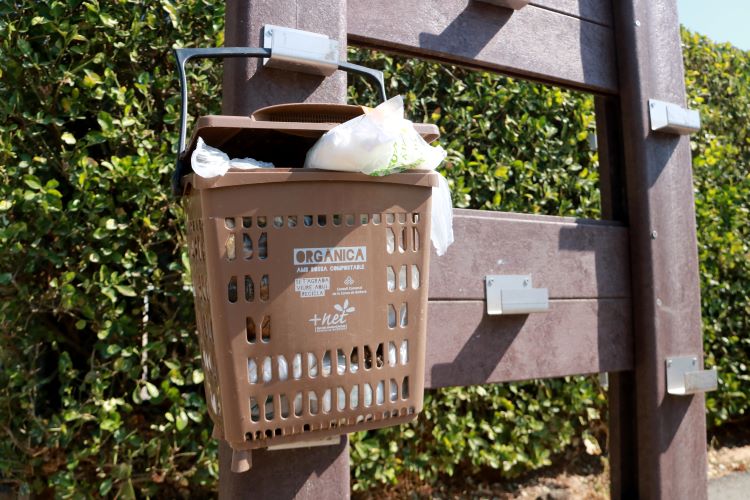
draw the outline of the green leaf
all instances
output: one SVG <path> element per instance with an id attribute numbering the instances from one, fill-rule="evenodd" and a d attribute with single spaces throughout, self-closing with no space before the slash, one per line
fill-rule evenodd
<path id="1" fill-rule="evenodd" d="M 187 426 L 188 422 L 188 418 L 187 414 L 184 409 L 180 409 L 176 416 L 175 425 L 177 430 L 180 431 L 184 430 Z"/>
<path id="2" fill-rule="evenodd" d="M 133 288 L 129 286 L 116 284 L 117 285 L 113 285 L 116 290 L 122 295 L 128 297 L 135 297 L 138 295 L 137 294 Z"/>
<path id="3" fill-rule="evenodd" d="M 153 383 L 146 381 L 145 384 L 147 391 L 148 395 L 152 398 L 157 398 L 159 395 L 159 391 L 158 389 Z"/>
<path id="4" fill-rule="evenodd" d="M 112 131 L 114 127 L 113 123 L 113 119 L 111 115 L 104 111 L 100 111 L 97 115 L 97 121 L 101 128 L 102 132 L 108 132 Z"/>
<path id="5" fill-rule="evenodd" d="M 83 85 L 87 88 L 92 88 L 102 83 L 102 79 L 100 75 L 93 71 L 86 69 L 84 69 L 85 76 L 83 80 Z"/>
<path id="6" fill-rule="evenodd" d="M 76 139 L 75 138 L 71 133 L 67 132 L 66 132 L 62 134 L 61 139 L 67 144 L 71 145 L 76 143 Z"/>

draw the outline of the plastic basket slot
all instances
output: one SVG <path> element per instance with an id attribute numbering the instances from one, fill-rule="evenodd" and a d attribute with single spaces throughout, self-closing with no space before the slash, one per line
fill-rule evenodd
<path id="1" fill-rule="evenodd" d="M 254 283 L 250 275 L 244 275 L 244 297 L 246 302 L 250 302 L 254 301 L 255 293 L 254 287 Z"/>
<path id="2" fill-rule="evenodd" d="M 253 255 L 253 245 L 251 237 L 248 233 L 243 233 L 243 256 L 244 260 L 248 260 L 252 259 Z"/>
<path id="3" fill-rule="evenodd" d="M 397 365 L 397 350 L 396 343 L 391 340 L 388 344 L 388 365 L 393 367 Z"/>
<path id="4" fill-rule="evenodd" d="M 301 379 L 302 375 L 302 353 L 297 353 L 293 356 L 292 367 L 293 365 L 292 374 L 294 379 L 297 380 Z"/>
<path id="5" fill-rule="evenodd" d="M 386 227 L 386 250 L 388 254 L 392 254 L 395 250 L 395 233 L 391 227 Z"/>
<path id="6" fill-rule="evenodd" d="M 265 315 L 263 318 L 261 325 L 261 339 L 263 343 L 269 343 L 271 339 L 271 320 L 270 316 Z"/>
<path id="7" fill-rule="evenodd" d="M 255 397 L 250 397 L 249 403 L 251 422 L 259 422 L 260 418 L 260 410 L 257 401 Z"/>
<path id="8" fill-rule="evenodd" d="M 279 381 L 284 381 L 288 379 L 288 364 L 285 355 L 277 355 L 277 364 Z"/>
<path id="9" fill-rule="evenodd" d="M 265 400 L 264 408 L 265 418 L 266 421 L 273 421 L 275 416 L 274 399 L 272 395 L 268 395 Z"/>
<path id="10" fill-rule="evenodd" d="M 354 374 L 358 372 L 359 368 L 359 351 L 356 345 L 352 350 L 350 356 L 350 363 L 349 367 L 350 369 L 350 373 Z"/>
<path id="11" fill-rule="evenodd" d="M 246 317 L 246 338 L 248 343 L 254 344 L 257 340 L 256 326 L 254 320 L 250 317 Z"/>
<path id="12" fill-rule="evenodd" d="M 343 386 L 338 386 L 336 390 L 337 408 L 338 412 L 343 412 L 346 408 L 346 392 Z"/>
<path id="13" fill-rule="evenodd" d="M 234 233 L 230 233 L 227 237 L 225 244 L 226 255 L 227 261 L 234 261 L 236 258 L 236 246 L 235 237 Z"/>
<path id="14" fill-rule="evenodd" d="M 371 349 L 368 345 L 364 345 L 364 366 L 365 370 L 370 370 L 372 367 L 372 354 Z"/>
<path id="15" fill-rule="evenodd" d="M 346 373 L 346 356 L 343 350 L 339 348 L 336 352 L 337 352 L 337 362 L 336 371 L 338 375 L 342 375 Z"/>
<path id="16" fill-rule="evenodd" d="M 391 292 L 395 291 L 396 284 L 396 280 L 394 268 L 390 266 L 387 266 L 386 269 L 387 291 Z"/>
<path id="17" fill-rule="evenodd" d="M 399 269 L 399 283 L 398 288 L 402 291 L 406 290 L 407 286 L 407 266 L 405 265 L 401 265 Z"/>
<path id="18" fill-rule="evenodd" d="M 256 360 L 254 358 L 250 358 L 247 362 L 248 372 L 248 382 L 251 384 L 258 384 L 258 369 Z"/>
<path id="19" fill-rule="evenodd" d="M 319 408 L 317 394 L 313 391 L 308 391 L 308 410 L 311 415 L 317 415 L 319 411 Z"/>
<path id="20" fill-rule="evenodd" d="M 325 352 L 322 361 L 322 373 L 323 377 L 328 377 L 331 373 L 331 354 L 330 350 Z"/>
<path id="21" fill-rule="evenodd" d="M 272 381 L 273 375 L 272 363 L 272 359 L 270 356 L 266 356 L 263 360 L 262 365 L 262 379 L 264 383 L 268 383 Z"/>
<path id="22" fill-rule="evenodd" d="M 296 417 L 298 417 L 302 416 L 303 402 L 303 394 L 300 390 L 295 395 L 293 403 L 294 407 L 294 413 Z"/>
<path id="23" fill-rule="evenodd" d="M 356 409 L 359 405 L 359 385 L 355 385 L 351 388 L 350 393 L 350 409 Z"/>
<path id="24" fill-rule="evenodd" d="M 317 358 L 314 353 L 308 351 L 307 356 L 307 365 L 308 377 L 312 379 L 317 378 L 319 371 Z"/>
<path id="25" fill-rule="evenodd" d="M 258 240 L 258 259 L 264 260 L 268 258 L 268 237 L 266 232 L 262 232 Z"/>
<path id="26" fill-rule="evenodd" d="M 290 413 L 289 402 L 286 394 L 281 394 L 279 399 L 280 413 L 282 418 L 285 419 L 289 417 Z"/>
<path id="27" fill-rule="evenodd" d="M 237 276 L 232 276 L 229 281 L 227 288 L 227 298 L 230 303 L 236 303 L 238 298 L 237 283 Z"/>
<path id="28" fill-rule="evenodd" d="M 368 382 L 363 385 L 363 400 L 364 406 L 369 408 L 372 404 L 373 391 L 371 386 Z"/>
<path id="29" fill-rule="evenodd" d="M 332 392 L 330 388 L 323 391 L 322 402 L 322 409 L 323 413 L 327 414 L 331 412 L 331 404 Z"/>

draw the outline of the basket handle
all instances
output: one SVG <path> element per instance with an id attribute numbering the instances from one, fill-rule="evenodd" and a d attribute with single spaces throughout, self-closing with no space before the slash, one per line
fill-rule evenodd
<path id="1" fill-rule="evenodd" d="M 184 48 L 174 49 L 180 81 L 181 100 L 179 141 L 176 167 L 172 182 L 174 191 L 178 195 L 179 187 L 179 182 L 182 175 L 183 167 L 180 157 L 184 154 L 187 130 L 188 94 L 185 65 L 192 59 L 211 58 L 236 58 L 240 57 L 259 58 L 269 58 L 272 54 L 272 49 L 247 47 L 220 47 L 218 48 Z M 382 101 L 387 100 L 383 72 L 370 68 L 346 62 L 338 62 L 338 69 L 363 76 L 374 81 L 379 91 L 379 96 Z"/>

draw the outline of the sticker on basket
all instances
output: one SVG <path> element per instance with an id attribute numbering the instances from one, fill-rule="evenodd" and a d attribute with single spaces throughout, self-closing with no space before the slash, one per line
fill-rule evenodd
<path id="1" fill-rule="evenodd" d="M 335 291 L 331 294 L 334 296 L 357 295 L 362 295 L 367 294 L 367 290 L 363 286 L 359 285 L 356 281 L 351 275 L 347 275 L 343 282 L 342 286 L 337 286 Z"/>
<path id="2" fill-rule="evenodd" d="M 317 313 L 312 316 L 308 321 L 314 326 L 314 331 L 317 333 L 344 331 L 348 330 L 347 317 L 357 311 L 356 308 L 350 304 L 347 298 L 342 304 L 334 304 L 334 312 L 326 312 L 321 315 Z"/>
<path id="3" fill-rule="evenodd" d="M 312 297 L 323 297 L 326 295 L 326 291 L 330 289 L 330 277 L 320 277 L 318 278 L 295 278 L 295 292 L 298 292 L 301 298 Z"/>
<path id="4" fill-rule="evenodd" d="M 293 251 L 293 262 L 297 269 L 297 273 L 316 272 L 364 270 L 367 258 L 365 245 L 356 247 L 334 247 L 312 248 L 295 248 Z"/>

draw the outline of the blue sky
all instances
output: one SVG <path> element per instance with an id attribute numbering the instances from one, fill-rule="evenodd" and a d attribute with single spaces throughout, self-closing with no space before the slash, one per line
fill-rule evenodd
<path id="1" fill-rule="evenodd" d="M 744 50 L 750 50 L 750 0 L 678 0 L 678 11 L 681 24 L 691 30 L 707 36 L 717 42 L 729 42 Z"/>

